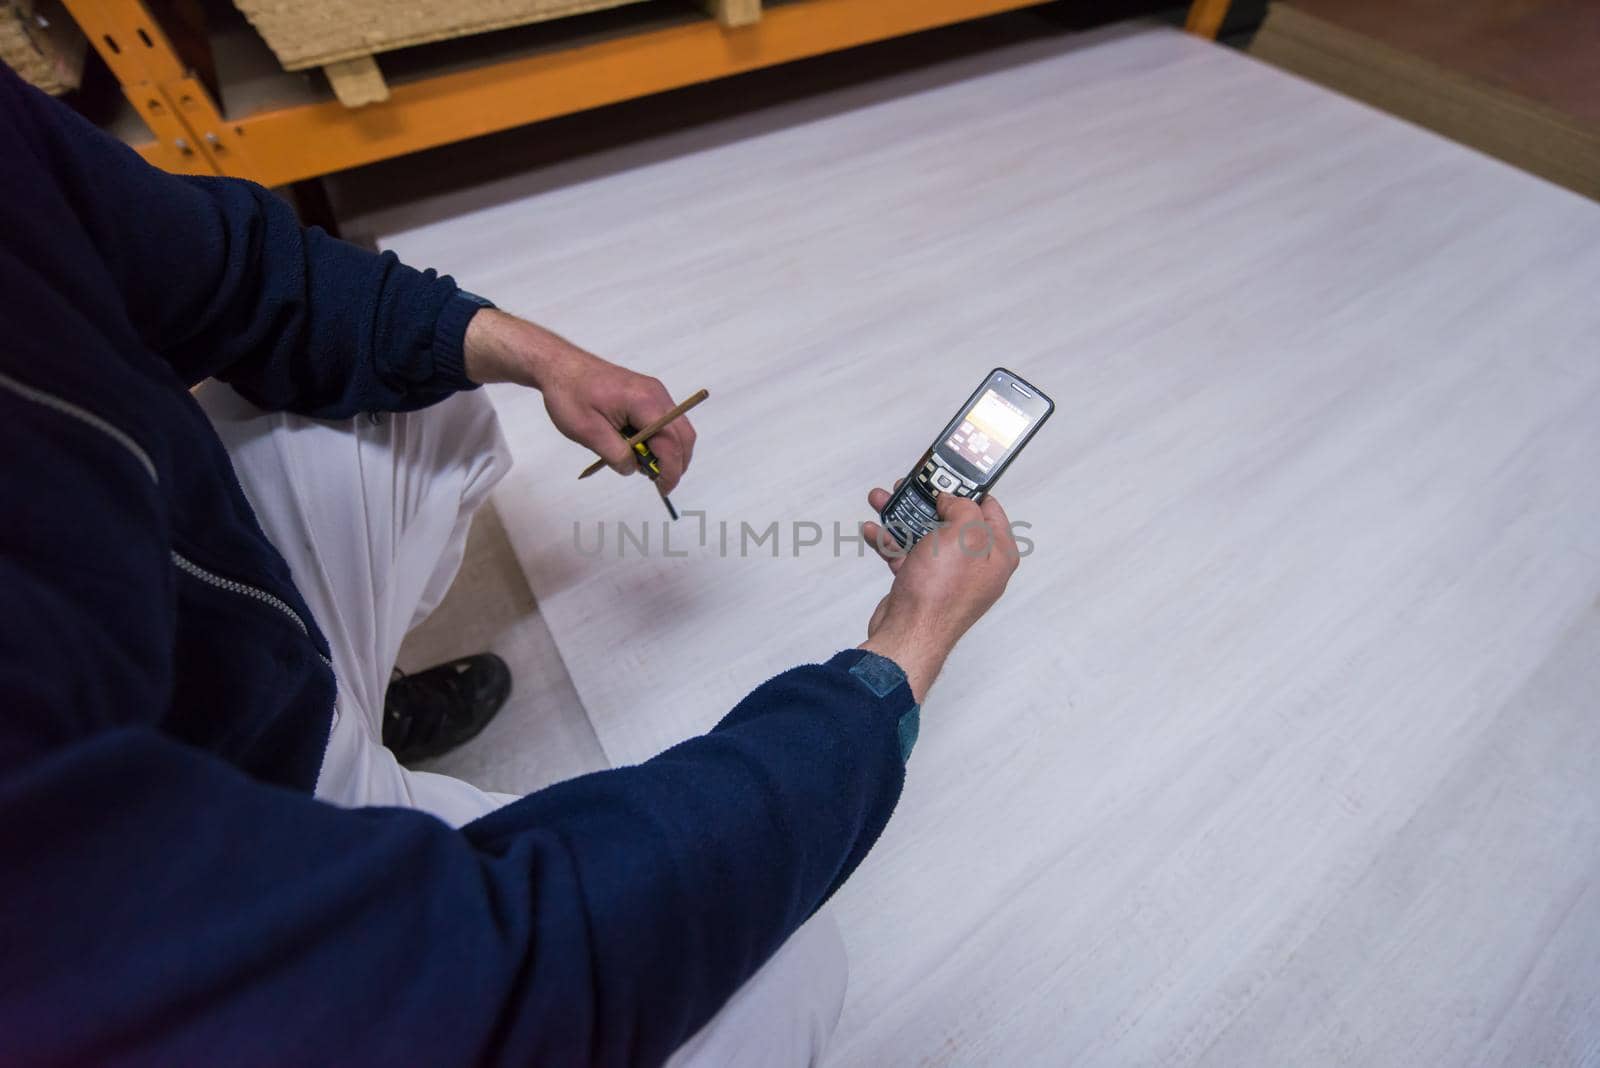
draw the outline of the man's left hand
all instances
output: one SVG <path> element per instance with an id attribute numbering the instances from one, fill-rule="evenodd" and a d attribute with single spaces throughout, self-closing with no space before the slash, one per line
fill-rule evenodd
<path id="1" fill-rule="evenodd" d="M 598 453 L 616 472 L 627 475 L 638 470 L 635 456 L 620 432 L 623 426 L 642 428 L 672 409 L 673 399 L 659 380 L 622 368 L 574 345 L 549 330 L 488 307 L 476 313 L 469 322 L 464 345 L 466 375 L 477 383 L 512 382 L 540 390 L 552 422 L 566 437 Z M 691 461 L 696 435 L 688 417 L 679 417 L 648 441 L 660 464 L 662 493 L 672 492 Z"/>

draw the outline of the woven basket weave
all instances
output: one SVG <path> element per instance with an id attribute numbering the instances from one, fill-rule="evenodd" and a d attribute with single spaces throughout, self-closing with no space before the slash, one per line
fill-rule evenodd
<path id="1" fill-rule="evenodd" d="M 235 0 L 237 7 L 245 14 L 287 70 L 298 70 L 394 49 L 629 4 L 636 0 L 408 0 Z"/>
<path id="2" fill-rule="evenodd" d="M 87 41 L 60 4 L 46 1 L 36 4 L 30 0 L 0 0 L 0 59 L 26 80 L 47 92 L 57 95 L 79 87 Z"/>

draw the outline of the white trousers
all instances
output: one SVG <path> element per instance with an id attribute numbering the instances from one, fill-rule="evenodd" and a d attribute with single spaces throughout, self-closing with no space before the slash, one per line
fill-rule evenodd
<path id="1" fill-rule="evenodd" d="M 330 643 L 338 682 L 334 723 L 316 790 L 317 797 L 339 806 L 402 806 L 422 809 L 457 827 L 516 799 L 514 795 L 487 792 L 449 776 L 403 768 L 381 741 L 384 697 L 403 637 L 441 601 L 460 565 L 471 517 L 512 463 L 492 407 L 481 391 L 462 393 L 423 411 L 331 422 L 257 409 L 225 385 L 208 381 L 196 395 L 231 456 L 236 473 L 264 531 L 285 558 L 300 592 Z M 678 1068 L 816 1064 L 840 1016 L 847 974 L 844 948 L 834 921 L 825 911 L 812 919 L 668 1063 Z"/>

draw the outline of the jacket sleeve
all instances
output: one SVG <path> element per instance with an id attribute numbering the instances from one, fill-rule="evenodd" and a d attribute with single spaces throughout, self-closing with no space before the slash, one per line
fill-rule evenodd
<path id="1" fill-rule="evenodd" d="M 0 1032 L 16 1063 L 198 1064 L 654 1065 L 692 1035 L 856 866 L 888 818 L 902 782 L 889 702 L 861 695 L 842 664 L 798 668 L 759 688 L 717 729 L 639 766 L 598 773 L 542 790 L 459 832 L 419 812 L 397 809 L 344 810 L 249 780 L 226 765 L 141 727 L 107 730 L 7 772 L 0 784 L 0 844 L 9 872 L 0 937 L 8 949 L 0 985 Z"/>
<path id="2" fill-rule="evenodd" d="M 189 386 L 210 375 L 224 379 L 261 407 L 335 418 L 371 410 L 401 410 L 424 406 L 474 384 L 464 374 L 462 346 L 466 325 L 480 304 L 461 295 L 451 278 L 404 266 L 393 253 L 372 253 L 301 225 L 288 205 L 260 185 L 235 179 L 170 175 L 144 162 L 135 152 L 0 67 L 0 101 L 12 112 L 26 143 L 54 179 L 100 257 L 101 265 L 124 299 L 127 314 L 148 347 L 164 355 Z"/>
<path id="3" fill-rule="evenodd" d="M 173 593 L 161 497 L 131 452 L 46 405 L 0 387 L 0 454 L 31 458 L 0 469 L 0 497 L 18 505 L 0 526 L 0 849 L 7 878 L 0 900 L 0 1060 L 21 1064 L 203 1064 L 656 1065 L 703 1024 L 859 863 L 899 798 L 915 705 L 902 677 L 856 649 L 785 673 L 755 689 L 713 729 L 640 765 L 592 774 L 537 792 L 459 831 L 423 813 L 399 809 L 342 810 L 258 780 L 158 730 L 172 698 Z"/>

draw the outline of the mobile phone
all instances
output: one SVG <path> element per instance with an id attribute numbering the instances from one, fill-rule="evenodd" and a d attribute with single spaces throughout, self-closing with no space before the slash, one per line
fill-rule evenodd
<path id="1" fill-rule="evenodd" d="M 907 550 L 935 528 L 937 496 L 948 492 L 980 502 L 1054 410 L 1054 402 L 1039 389 L 1005 368 L 993 370 L 959 409 L 880 512 L 882 523 Z"/>

